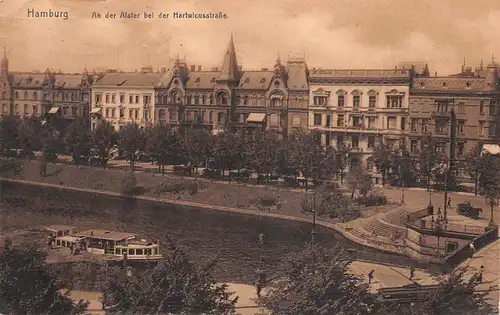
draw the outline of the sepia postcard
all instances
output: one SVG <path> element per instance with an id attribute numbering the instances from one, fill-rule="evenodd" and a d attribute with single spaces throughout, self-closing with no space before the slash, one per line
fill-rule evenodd
<path id="1" fill-rule="evenodd" d="M 0 314 L 157 314 L 394 315 L 499 314 L 500 274 L 500 41 L 500 1 L 426 0 L 419 1 L 375 0 L 253 0 L 0 0 Z"/>

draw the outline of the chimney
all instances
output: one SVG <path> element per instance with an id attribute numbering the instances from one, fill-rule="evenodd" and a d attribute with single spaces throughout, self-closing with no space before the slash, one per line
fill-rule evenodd
<path id="1" fill-rule="evenodd" d="M 198 72 L 201 72 L 202 71 L 202 67 L 200 64 L 198 67 Z"/>
<path id="2" fill-rule="evenodd" d="M 197 65 L 191 65 L 190 70 L 191 72 L 195 72 L 196 66 Z"/>

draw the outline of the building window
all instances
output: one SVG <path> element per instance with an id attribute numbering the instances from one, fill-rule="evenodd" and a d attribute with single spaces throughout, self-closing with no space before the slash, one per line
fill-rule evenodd
<path id="1" fill-rule="evenodd" d="M 368 157 L 366 161 L 366 170 L 369 171 L 373 171 L 373 167 L 374 163 L 373 164 L 373 159 L 372 157 Z"/>
<path id="2" fill-rule="evenodd" d="M 313 122 L 314 126 L 321 126 L 322 122 L 322 115 L 320 114 L 314 114 Z"/>
<path id="3" fill-rule="evenodd" d="M 119 114 L 120 114 L 120 118 L 124 118 L 125 114 L 124 113 L 124 109 L 120 109 Z"/>
<path id="4" fill-rule="evenodd" d="M 139 104 L 139 95 L 135 95 L 135 104 Z"/>
<path id="5" fill-rule="evenodd" d="M 166 111 L 164 109 L 160 109 L 158 113 L 158 119 L 161 121 L 165 121 L 166 119 Z"/>
<path id="6" fill-rule="evenodd" d="M 133 117 L 133 109 L 129 109 L 129 115 L 128 115 L 131 120 Z"/>
<path id="7" fill-rule="evenodd" d="M 331 115 L 326 115 L 326 127 L 330 127 L 331 125 Z"/>
<path id="8" fill-rule="evenodd" d="M 194 96 L 194 105 L 199 105 L 199 97 L 198 96 Z"/>
<path id="9" fill-rule="evenodd" d="M 442 142 L 438 142 L 437 144 L 436 142 L 436 152 L 439 153 L 445 153 L 445 151 L 446 143 Z"/>
<path id="10" fill-rule="evenodd" d="M 439 134 L 445 134 L 447 133 L 448 121 L 446 120 L 436 120 L 435 128 L 435 132 Z"/>
<path id="11" fill-rule="evenodd" d="M 274 113 L 270 115 L 270 124 L 274 126 L 278 125 L 279 123 L 279 118 L 277 114 Z"/>
<path id="12" fill-rule="evenodd" d="M 376 106 L 376 96 L 369 96 L 369 107 L 371 108 L 375 108 Z"/>
<path id="13" fill-rule="evenodd" d="M 120 94 L 120 104 L 124 104 L 125 102 L 125 95 L 124 94 Z"/>
<path id="14" fill-rule="evenodd" d="M 176 122 L 177 120 L 177 114 L 175 110 L 176 109 L 171 108 L 169 109 L 168 110 L 168 114 L 170 123 L 171 122 Z"/>
<path id="15" fill-rule="evenodd" d="M 397 128 L 397 118 L 395 117 L 388 117 L 387 120 L 387 129 L 393 129 L 393 130 Z"/>
<path id="16" fill-rule="evenodd" d="M 352 126 L 355 128 L 360 128 L 361 126 L 361 120 L 359 116 L 352 116 Z"/>
<path id="17" fill-rule="evenodd" d="M 410 142 L 410 151 L 413 155 L 414 154 L 418 153 L 418 140 L 414 139 L 413 138 Z"/>
<path id="18" fill-rule="evenodd" d="M 24 99 L 27 100 L 28 98 L 28 93 L 26 90 L 24 93 Z"/>
<path id="19" fill-rule="evenodd" d="M 401 117 L 400 124 L 401 130 L 404 131 L 405 131 L 406 127 L 406 119 L 405 117 Z"/>
<path id="20" fill-rule="evenodd" d="M 63 109 L 63 114 L 65 117 L 68 113 L 68 107 L 64 106 Z"/>
<path id="21" fill-rule="evenodd" d="M 360 106 L 360 97 L 359 95 L 355 95 L 354 97 L 353 95 L 353 107 L 357 108 L 358 107 Z"/>
<path id="22" fill-rule="evenodd" d="M 78 107 L 72 107 L 72 115 L 73 117 L 77 117 L 78 115 Z"/>
<path id="23" fill-rule="evenodd" d="M 403 104 L 403 96 L 387 96 L 387 108 L 402 108 Z"/>
<path id="24" fill-rule="evenodd" d="M 129 95 L 129 104 L 133 104 L 133 95 Z"/>
<path id="25" fill-rule="evenodd" d="M 428 119 L 422 119 L 422 133 L 428 132 L 428 126 L 429 124 Z"/>
<path id="26" fill-rule="evenodd" d="M 248 105 L 248 96 L 245 95 L 243 98 L 243 105 Z"/>
<path id="27" fill-rule="evenodd" d="M 314 96 L 313 101 L 314 101 L 314 105 L 319 106 L 323 106 L 327 105 L 328 98 L 325 96 Z"/>
<path id="28" fill-rule="evenodd" d="M 135 119 L 137 119 L 139 118 L 139 109 L 136 109 L 135 112 L 135 117 L 134 115 Z"/>
<path id="29" fill-rule="evenodd" d="M 6 99 L 6 92 L 4 92 L 6 91 L 2 92 L 2 99 Z"/>
<path id="30" fill-rule="evenodd" d="M 114 105 L 116 102 L 116 94 L 112 93 L 114 94 L 111 94 L 111 101 Z"/>
<path id="31" fill-rule="evenodd" d="M 292 121 L 292 125 L 295 126 L 300 126 L 301 124 L 301 117 L 298 115 L 294 115 Z"/>
<path id="32" fill-rule="evenodd" d="M 105 96 L 105 103 L 108 104 L 110 99 L 109 100 L 109 96 L 111 95 L 107 94 Z"/>
<path id="33" fill-rule="evenodd" d="M 209 98 L 209 103 L 211 106 L 214 102 L 214 98 L 213 95 L 210 95 Z"/>
<path id="34" fill-rule="evenodd" d="M 24 104 L 24 114 L 27 115 L 28 113 L 28 105 L 26 104 Z"/>
<path id="35" fill-rule="evenodd" d="M 457 153 L 456 151 L 457 156 L 463 156 L 464 154 L 465 149 L 464 148 L 464 143 L 460 142 L 458 143 L 457 144 Z"/>
<path id="36" fill-rule="evenodd" d="M 466 111 L 465 104 L 464 102 L 460 102 L 458 105 L 458 113 L 461 114 L 465 114 Z"/>
<path id="37" fill-rule="evenodd" d="M 344 136 L 342 135 L 337 135 L 337 140 L 336 138 L 337 146 L 338 148 L 339 146 L 344 144 Z"/>
<path id="38" fill-rule="evenodd" d="M 345 103 L 344 95 L 339 95 L 338 98 L 338 104 L 336 104 L 340 107 L 343 107 Z"/>
<path id="39" fill-rule="evenodd" d="M 116 110 L 113 108 L 111 111 L 111 117 L 114 118 L 116 117 Z"/>
<path id="40" fill-rule="evenodd" d="M 480 114 L 484 114 L 484 102 L 482 99 L 480 102 L 479 110 Z"/>
<path id="41" fill-rule="evenodd" d="M 494 122 L 489 122 L 489 126 L 488 131 L 489 137 L 493 137 L 496 136 L 496 128 L 497 130 L 496 123 Z"/>
<path id="42" fill-rule="evenodd" d="M 38 111 L 38 106 L 37 105 L 33 105 L 33 115 L 37 115 Z"/>
<path id="43" fill-rule="evenodd" d="M 369 135 L 368 138 L 368 148 L 375 148 L 375 136 L 371 135 Z"/>
<path id="44" fill-rule="evenodd" d="M 223 112 L 219 112 L 217 118 L 218 123 L 223 123 L 224 121 L 224 114 Z"/>
<path id="45" fill-rule="evenodd" d="M 337 120 L 337 127 L 344 127 L 345 121 L 344 115 L 338 115 Z"/>
<path id="46" fill-rule="evenodd" d="M 413 118 L 412 120 L 411 118 L 411 132 L 417 132 L 418 124 L 418 119 Z"/>
<path id="47" fill-rule="evenodd" d="M 368 117 L 368 128 L 371 129 L 375 129 L 376 118 L 374 117 Z"/>
<path id="48" fill-rule="evenodd" d="M 352 135 L 351 138 L 351 142 L 352 148 L 359 148 L 359 136 L 357 135 Z"/>
<path id="49" fill-rule="evenodd" d="M 463 135 L 464 134 L 465 122 L 464 120 L 460 120 L 458 121 L 457 122 L 457 128 L 456 133 L 460 135 Z"/>
<path id="50" fill-rule="evenodd" d="M 38 96 L 37 92 L 33 92 L 33 100 L 38 100 Z"/>

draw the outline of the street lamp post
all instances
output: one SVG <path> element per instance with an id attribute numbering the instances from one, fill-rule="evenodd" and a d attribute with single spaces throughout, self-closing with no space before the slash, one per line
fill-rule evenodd
<path id="1" fill-rule="evenodd" d="M 314 248 L 315 243 L 316 227 L 316 188 L 315 186 L 313 194 L 312 211 L 312 223 L 311 242 L 311 246 L 313 250 Z"/>

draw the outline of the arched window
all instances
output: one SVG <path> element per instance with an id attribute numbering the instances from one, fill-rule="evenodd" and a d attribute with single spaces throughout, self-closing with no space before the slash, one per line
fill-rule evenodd
<path id="1" fill-rule="evenodd" d="M 274 91 L 270 96 L 270 106 L 273 107 L 282 107 L 283 105 L 283 98 L 284 98 L 283 94 L 279 91 Z"/>
<path id="2" fill-rule="evenodd" d="M 172 103 L 177 105 L 182 104 L 182 95 L 180 91 L 179 90 L 175 90 L 170 94 L 170 98 Z"/>
<path id="3" fill-rule="evenodd" d="M 164 109 L 160 109 L 158 113 L 158 118 L 161 122 L 162 121 L 166 120 L 166 113 Z"/>
<path id="4" fill-rule="evenodd" d="M 217 118 L 217 122 L 219 123 L 223 123 L 225 119 L 225 116 L 223 112 L 219 112 Z"/>
<path id="5" fill-rule="evenodd" d="M 28 93 L 26 90 L 24 93 L 24 99 L 27 100 L 28 98 Z"/>
<path id="6" fill-rule="evenodd" d="M 6 99 L 6 92 L 4 92 L 6 91 L 2 92 L 2 99 Z"/>
<path id="7" fill-rule="evenodd" d="M 243 98 L 243 105 L 248 105 L 248 97 L 246 94 Z"/>
<path id="8" fill-rule="evenodd" d="M 38 96 L 37 92 L 33 92 L 33 100 L 38 100 Z"/>
<path id="9" fill-rule="evenodd" d="M 217 98 L 217 104 L 222 105 L 228 105 L 229 103 L 229 96 L 227 92 L 223 91 L 222 91 L 218 93 Z"/>
<path id="10" fill-rule="evenodd" d="M 15 92 L 15 99 L 19 99 L 19 95 L 18 92 Z"/>

